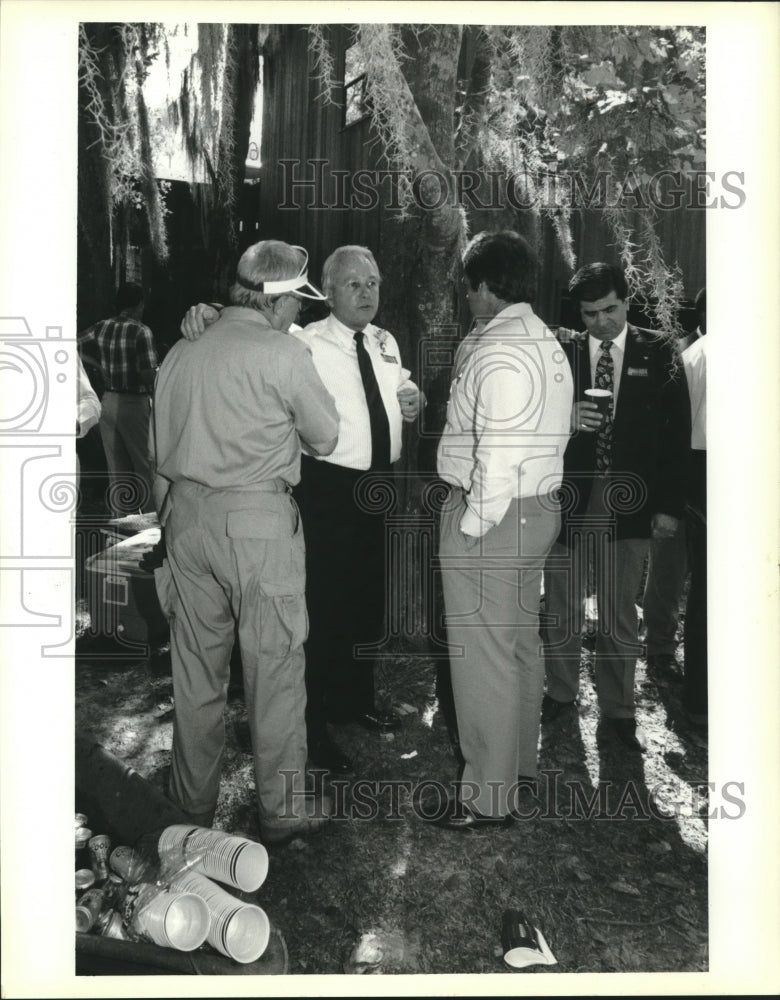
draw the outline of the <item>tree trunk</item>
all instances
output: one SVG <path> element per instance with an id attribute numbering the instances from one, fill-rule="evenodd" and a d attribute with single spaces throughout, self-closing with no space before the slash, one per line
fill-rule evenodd
<path id="1" fill-rule="evenodd" d="M 99 132 L 87 108 L 90 98 L 84 87 L 80 84 L 78 90 L 78 135 L 77 286 L 77 329 L 83 329 L 111 313 L 114 301 L 114 280 L 112 268 L 111 223 L 112 207 L 108 164 Z M 112 43 L 112 26 L 103 24 L 85 26 L 89 40 L 95 50 L 101 53 L 101 69 L 105 74 L 109 68 L 103 53 Z M 104 99 L 108 97 L 107 88 L 103 87 Z"/>

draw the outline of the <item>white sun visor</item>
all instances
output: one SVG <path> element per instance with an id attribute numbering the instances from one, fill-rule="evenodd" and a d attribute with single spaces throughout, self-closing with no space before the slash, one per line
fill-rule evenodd
<path id="1" fill-rule="evenodd" d="M 327 297 L 308 280 L 307 268 L 308 262 L 308 254 L 305 248 L 293 245 L 293 249 L 301 251 L 304 255 L 304 261 L 297 276 L 286 279 L 268 281 L 256 283 L 244 278 L 237 274 L 236 279 L 237 283 L 250 290 L 261 292 L 265 294 L 274 294 L 293 293 L 306 298 L 319 301 L 326 301 Z"/>

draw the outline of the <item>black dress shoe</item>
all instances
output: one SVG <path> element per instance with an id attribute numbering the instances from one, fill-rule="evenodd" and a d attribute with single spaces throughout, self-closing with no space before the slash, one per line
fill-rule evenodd
<path id="1" fill-rule="evenodd" d="M 646 657 L 647 669 L 650 674 L 667 681 L 674 682 L 681 682 L 683 678 L 678 662 L 673 654 L 661 653 L 663 654 L 651 654 Z"/>
<path id="2" fill-rule="evenodd" d="M 354 769 L 352 759 L 335 743 L 329 737 L 325 736 L 309 745 L 308 754 L 310 761 L 318 767 L 323 768 L 333 773 L 346 774 L 353 773 Z"/>
<path id="3" fill-rule="evenodd" d="M 635 718 L 605 718 L 603 722 L 605 729 L 626 747 L 635 752 L 644 753 L 646 749 L 646 738 L 643 730 L 637 726 Z"/>
<path id="4" fill-rule="evenodd" d="M 369 712 L 364 713 L 355 717 L 351 720 L 371 732 L 382 734 L 394 732 L 401 728 L 401 718 L 391 711 L 382 711 L 375 709 Z"/>
<path id="5" fill-rule="evenodd" d="M 505 828 L 511 826 L 513 822 L 511 815 L 500 817 L 490 817 L 484 816 L 469 806 L 463 806 L 460 802 L 449 800 L 444 815 L 426 819 L 427 822 L 440 828 L 455 831 L 478 830 L 488 828 Z"/>
<path id="6" fill-rule="evenodd" d="M 541 719 L 542 723 L 548 723 L 557 719 L 565 710 L 574 706 L 574 701 L 561 702 L 545 694 L 543 697 L 541 712 Z"/>

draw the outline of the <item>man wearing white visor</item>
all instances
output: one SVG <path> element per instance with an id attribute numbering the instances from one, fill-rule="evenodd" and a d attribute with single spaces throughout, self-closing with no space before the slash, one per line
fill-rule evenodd
<path id="1" fill-rule="evenodd" d="M 154 446 L 158 484 L 168 489 L 160 514 L 167 541 L 167 562 L 158 573 L 158 591 L 171 623 L 171 651 L 175 712 L 170 795 L 199 825 L 211 825 L 218 799 L 230 657 L 236 632 L 240 646 L 262 839 L 273 844 L 317 830 L 327 819 L 321 804 L 303 795 L 306 755 L 304 652 L 307 624 L 305 601 L 305 552 L 301 520 L 290 490 L 299 480 L 302 447 L 312 454 L 328 454 L 336 447 L 339 415 L 303 344 L 285 334 L 300 310 L 300 297 L 322 298 L 307 280 L 305 250 L 268 239 L 249 248 L 240 259 L 228 306 L 197 343 L 178 342 L 167 355 L 157 377 L 154 411 Z"/>
<path id="2" fill-rule="evenodd" d="M 301 508 L 306 539 L 307 595 L 310 629 L 306 650 L 307 721 L 309 758 L 314 765 L 342 775 L 353 770 L 352 761 L 328 733 L 328 723 L 339 725 L 356 724 L 374 733 L 387 734 L 401 727 L 396 713 L 379 709 L 375 703 L 374 660 L 369 650 L 383 639 L 388 574 L 383 515 L 370 509 L 363 487 L 388 475 L 401 454 L 402 422 L 414 422 L 425 399 L 403 366 L 397 341 L 389 332 L 372 324 L 379 308 L 380 273 L 370 249 L 349 244 L 336 249 L 323 264 L 322 284 L 331 312 L 326 318 L 291 333 L 310 348 L 316 370 L 334 399 L 340 418 L 338 446 L 328 455 L 304 455 L 296 496 Z M 219 312 L 203 304 L 191 307 L 181 327 L 186 338 L 197 338 Z"/>

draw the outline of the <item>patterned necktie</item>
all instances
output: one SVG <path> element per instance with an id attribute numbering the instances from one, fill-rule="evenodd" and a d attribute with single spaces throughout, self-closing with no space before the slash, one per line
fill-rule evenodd
<path id="1" fill-rule="evenodd" d="M 597 363 L 595 375 L 595 388 L 608 390 L 613 394 L 611 402 L 603 419 L 601 426 L 596 433 L 596 468 L 599 474 L 606 475 L 611 469 L 613 422 L 614 388 L 614 372 L 611 351 L 613 345 L 611 341 L 605 341 L 600 344 L 600 355 Z"/>
<path id="2" fill-rule="evenodd" d="M 370 357 L 365 347 L 363 331 L 358 331 L 354 335 L 360 372 L 369 413 L 372 447 L 372 457 L 370 469 L 374 471 L 387 471 L 390 466 L 390 428 L 387 414 Z"/>

